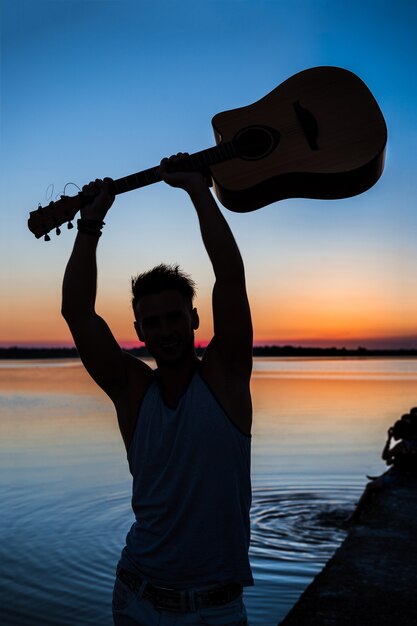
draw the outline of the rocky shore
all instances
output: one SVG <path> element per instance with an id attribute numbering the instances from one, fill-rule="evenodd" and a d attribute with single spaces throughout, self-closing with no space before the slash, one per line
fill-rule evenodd
<path id="1" fill-rule="evenodd" d="M 402 477 L 376 493 L 361 515 L 359 521 L 351 527 L 344 542 L 306 590 L 279 626 L 417 626 L 417 477 Z"/>

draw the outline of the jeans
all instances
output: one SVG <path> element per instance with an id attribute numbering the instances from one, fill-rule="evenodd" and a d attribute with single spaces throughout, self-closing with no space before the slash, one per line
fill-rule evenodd
<path id="1" fill-rule="evenodd" d="M 156 609 L 150 600 L 142 598 L 121 580 L 117 578 L 114 586 L 112 607 L 113 611 L 113 618 L 115 626 L 248 626 L 246 611 L 243 601 L 242 596 L 224 605 L 204 608 L 191 612 L 180 613 Z"/>

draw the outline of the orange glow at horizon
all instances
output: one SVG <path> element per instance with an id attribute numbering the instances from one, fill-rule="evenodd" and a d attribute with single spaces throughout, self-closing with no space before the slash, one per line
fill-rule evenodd
<path id="1" fill-rule="evenodd" d="M 366 340 L 410 337 L 417 334 L 417 307 L 401 305 L 397 300 L 378 302 L 377 298 L 367 297 L 339 298 L 336 293 L 293 295 L 291 299 L 271 294 L 268 299 L 264 295 L 252 298 L 252 311 L 255 345 L 287 344 L 293 342 L 333 345 L 343 348 L 344 342 L 360 339 L 366 347 Z M 67 346 L 73 343 L 67 326 L 60 314 L 60 293 L 52 297 L 33 299 L 29 311 L 23 297 L 14 302 L 13 311 L 1 309 L 0 317 L 0 345 L 58 345 Z M 106 320 L 118 341 L 124 346 L 141 346 L 134 331 L 132 313 L 128 304 L 116 296 L 106 293 L 99 299 L 97 310 Z M 197 302 L 200 319 L 200 327 L 196 333 L 196 345 L 205 346 L 212 336 L 213 330 L 210 298 L 200 298 Z"/>

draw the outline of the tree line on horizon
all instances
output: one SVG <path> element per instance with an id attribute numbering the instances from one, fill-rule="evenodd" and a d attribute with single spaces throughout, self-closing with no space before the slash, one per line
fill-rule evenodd
<path id="1" fill-rule="evenodd" d="M 253 356 L 273 357 L 304 356 L 417 356 L 417 349 L 370 349 L 360 346 L 354 349 L 332 347 L 328 348 L 295 346 L 287 345 L 283 346 L 275 345 L 253 346 Z M 48 359 L 79 358 L 78 352 L 76 348 L 56 347 L 23 347 L 15 346 L 11 347 L 0 348 L 0 359 Z M 125 350 L 131 354 L 138 357 L 151 357 L 146 347 L 139 347 Z M 203 354 L 204 348 L 197 346 L 196 350 L 199 357 Z"/>

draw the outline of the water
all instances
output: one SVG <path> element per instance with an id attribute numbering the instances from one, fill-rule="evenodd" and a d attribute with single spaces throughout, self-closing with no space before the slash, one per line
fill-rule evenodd
<path id="1" fill-rule="evenodd" d="M 4 626 L 111 626 L 111 595 L 115 566 L 133 517 L 130 508 L 130 482 L 125 453 L 110 401 L 90 380 L 77 359 L 64 361 L 0 362 L 0 623 Z M 254 414 L 252 478 L 253 486 L 251 561 L 256 585 L 244 592 L 251 626 L 274 626 L 282 619 L 345 536 L 344 524 L 366 483 L 366 474 L 377 474 L 385 470 L 380 458 L 387 428 L 416 402 L 417 360 L 407 359 L 256 359 L 252 384 Z"/>

